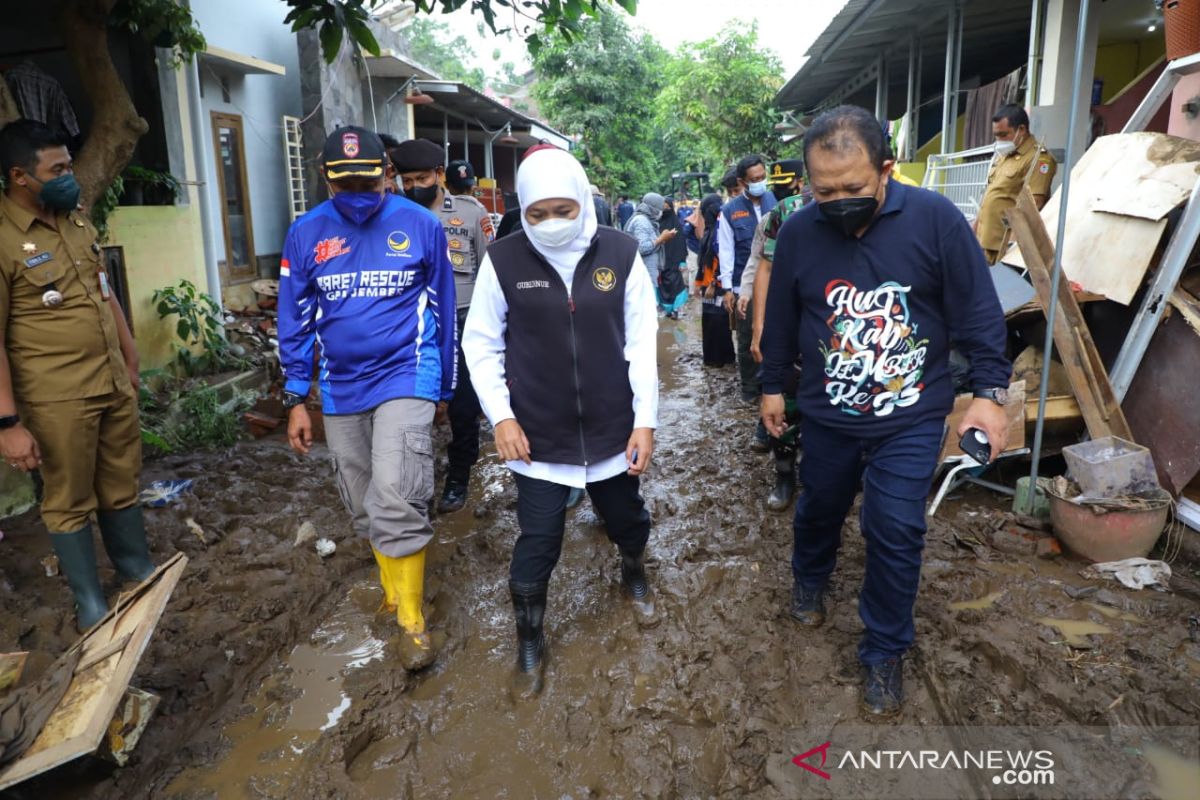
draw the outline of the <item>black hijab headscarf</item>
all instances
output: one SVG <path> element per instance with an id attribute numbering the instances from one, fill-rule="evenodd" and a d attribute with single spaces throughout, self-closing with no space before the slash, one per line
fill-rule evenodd
<path id="1" fill-rule="evenodd" d="M 704 221 L 705 227 L 705 232 L 701 242 L 698 257 L 697 280 L 701 278 L 705 267 L 717 253 L 718 243 L 716 233 L 717 222 L 722 206 L 721 197 L 714 192 L 705 196 L 700 203 L 699 212 Z"/>
<path id="2" fill-rule="evenodd" d="M 662 216 L 659 221 L 660 231 L 675 230 L 676 236 L 664 244 L 663 249 L 664 257 L 662 266 L 677 266 L 687 260 L 687 251 L 686 236 L 672 200 L 667 199 Z"/>

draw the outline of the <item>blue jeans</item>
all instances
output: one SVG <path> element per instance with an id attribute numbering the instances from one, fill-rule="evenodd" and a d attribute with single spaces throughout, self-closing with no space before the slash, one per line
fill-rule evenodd
<path id="1" fill-rule="evenodd" d="M 840 434 L 805 417 L 801 424 L 803 455 L 799 466 L 803 491 L 797 502 L 794 520 L 793 575 L 799 585 L 809 590 L 825 587 L 835 567 L 843 523 L 862 482 L 864 495 L 859 522 L 866 545 L 866 565 L 858 612 L 866 630 L 859 646 L 859 660 L 867 666 L 904 653 L 913 643 L 915 632 L 912 613 L 918 588 L 926 522 L 925 517 L 926 501 L 943 437 L 944 423 L 940 419 L 919 423 L 880 440 Z"/>

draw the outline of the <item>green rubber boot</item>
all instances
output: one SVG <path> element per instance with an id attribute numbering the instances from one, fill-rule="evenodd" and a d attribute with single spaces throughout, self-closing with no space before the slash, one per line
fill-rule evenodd
<path id="1" fill-rule="evenodd" d="M 107 613 L 108 607 L 98 576 L 92 526 L 90 524 L 72 533 L 52 533 L 50 537 L 62 572 L 65 576 L 74 596 L 79 630 L 84 631 L 90 628 Z"/>
<path id="2" fill-rule="evenodd" d="M 155 567 L 149 555 L 142 509 L 139 504 L 123 510 L 97 511 L 97 517 L 104 546 L 120 577 L 125 580 L 141 582 L 154 573 Z"/>

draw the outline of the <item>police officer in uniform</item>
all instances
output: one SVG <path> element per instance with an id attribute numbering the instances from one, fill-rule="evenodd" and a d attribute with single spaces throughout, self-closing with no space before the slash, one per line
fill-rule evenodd
<path id="1" fill-rule="evenodd" d="M 1003 217 L 1005 212 L 1014 207 L 1023 187 L 1028 185 L 1039 209 L 1048 201 L 1057 166 L 1055 159 L 1030 132 L 1028 115 L 1023 108 L 1011 104 L 1000 107 L 993 118 L 993 133 L 995 138 L 996 154 L 990 169 L 987 184 L 975 224 L 975 231 L 989 264 L 995 264 L 1007 246 L 1010 236 Z"/>
<path id="2" fill-rule="evenodd" d="M 469 309 L 477 273 L 488 244 L 495 238 L 493 225 L 487 211 L 477 200 L 453 195 L 443 188 L 443 182 L 448 176 L 444 167 L 445 155 L 443 148 L 426 139 L 412 139 L 388 151 L 403 192 L 411 200 L 435 213 L 441 221 L 447 238 L 456 287 L 459 338 Z M 460 510 L 466 503 L 471 469 L 479 455 L 479 418 L 482 411 L 473 387 L 460 348 L 458 385 L 448 410 L 452 436 L 448 450 L 449 462 L 445 486 L 438 506 L 439 513 L 449 513 Z M 466 162 L 452 162 L 452 166 L 466 164 L 472 182 L 474 177 Z M 455 167 L 461 177 L 461 167 Z"/>
<path id="3" fill-rule="evenodd" d="M 80 630 L 93 626 L 108 610 L 98 575 L 92 524 L 96 520 L 105 548 L 121 579 L 141 581 L 153 572 L 138 495 L 141 443 L 137 401 L 138 358 L 131 333 L 108 282 L 95 229 L 78 207 L 80 192 L 65 139 L 39 122 L 21 119 L 0 129 L 0 162 L 7 184 L 0 206 L 0 451 L 9 466 L 28 472 L 39 468 L 45 485 L 41 513 L 62 570 L 73 593 Z"/>

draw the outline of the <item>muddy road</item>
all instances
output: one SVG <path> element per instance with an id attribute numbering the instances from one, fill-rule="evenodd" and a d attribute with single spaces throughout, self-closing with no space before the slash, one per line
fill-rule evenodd
<path id="1" fill-rule="evenodd" d="M 682 321 L 663 321 L 659 343 L 663 393 L 655 466 L 643 489 L 654 520 L 648 563 L 658 595 L 655 617 L 642 621 L 618 594 L 619 560 L 587 502 L 570 514 L 563 558 L 551 584 L 546 628 L 550 646 L 546 690 L 537 703 L 514 706 L 504 691 L 514 652 L 506 567 L 516 532 L 513 482 L 492 454 L 476 469 L 468 509 L 437 520 L 426 585 L 428 619 L 443 649 L 435 666 L 415 676 L 404 673 L 393 658 L 395 621 L 376 613 L 382 599 L 368 547 L 352 538 L 322 451 L 300 459 L 276 439 L 245 443 L 227 452 L 161 459 L 148 465 L 146 478 L 195 477 L 196 492 L 174 507 L 148 512 L 155 557 L 182 549 L 192 560 L 133 682 L 164 699 L 130 766 L 120 770 L 83 759 L 9 793 L 11 798 L 501 798 L 775 798 L 825 795 L 790 758 L 861 724 L 857 710 L 857 597 L 864 552 L 854 519 L 848 523 L 826 626 L 815 633 L 799 629 L 786 613 L 790 587 L 790 516 L 764 509 L 772 475 L 769 457 L 747 451 L 755 411 L 735 400 L 735 371 L 704 369 L 699 360 L 699 307 L 691 306 Z M 1079 576 L 1081 562 L 1002 552 L 991 545 L 994 532 L 1012 522 L 995 497 L 974 491 L 946 504 L 930 528 L 917 610 L 918 645 L 907 662 L 904 726 L 1186 726 L 1200 719 L 1200 645 L 1188 637 L 1188 617 L 1200 611 L 1193 571 L 1180 563 L 1175 593 L 1134 592 Z M 30 515 L 7 525 L 0 558 L 5 615 L 0 628 L 0 650 L 33 649 L 32 669 L 42 668 L 70 642 L 67 589 L 36 563 L 49 549 Z M 305 520 L 338 545 L 326 560 L 295 534 Z M 1153 796 L 1146 775 L 1124 775 L 1121 797 Z M 844 783 L 836 796 L 877 797 L 885 786 Z M 964 782 L 948 796 L 988 796 L 989 788 Z M 1095 779 L 1111 792 L 1113 778 L 1097 767 Z"/>

